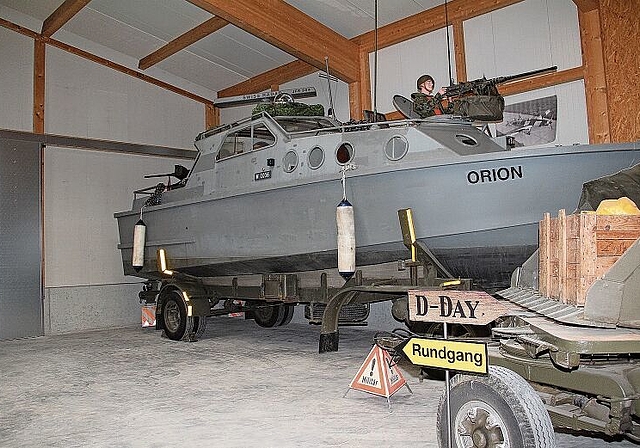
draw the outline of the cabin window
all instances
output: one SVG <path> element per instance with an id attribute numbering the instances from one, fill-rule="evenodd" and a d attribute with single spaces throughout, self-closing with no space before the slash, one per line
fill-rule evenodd
<path id="1" fill-rule="evenodd" d="M 478 144 L 477 140 L 472 137 L 465 134 L 456 134 L 455 138 L 456 138 L 457 141 L 466 146 L 477 146 Z"/>
<path id="2" fill-rule="evenodd" d="M 320 146 L 315 146 L 310 150 L 308 157 L 308 164 L 311 169 L 317 169 L 323 164 L 325 155 L 324 156 L 324 151 Z"/>
<path id="3" fill-rule="evenodd" d="M 285 172 L 289 173 L 293 172 L 296 168 L 298 164 L 298 157 L 296 152 L 292 150 L 289 150 L 285 155 L 283 159 L 283 168 Z"/>
<path id="4" fill-rule="evenodd" d="M 347 142 L 342 142 L 336 150 L 336 159 L 339 164 L 342 165 L 349 163 L 353 158 L 354 150 L 351 144 Z"/>
<path id="5" fill-rule="evenodd" d="M 225 138 L 217 155 L 216 160 L 221 160 L 236 155 L 263 148 L 274 144 L 276 140 L 274 136 L 265 125 L 260 123 L 253 126 L 249 126 L 229 133 Z"/>
<path id="6" fill-rule="evenodd" d="M 384 151 L 386 156 L 389 160 L 396 161 L 401 159 L 405 156 L 408 151 L 408 143 L 406 139 L 402 136 L 394 136 L 386 143 Z"/>

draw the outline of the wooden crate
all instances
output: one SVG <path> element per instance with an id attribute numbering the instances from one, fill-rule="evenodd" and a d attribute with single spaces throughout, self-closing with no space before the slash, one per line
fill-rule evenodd
<path id="1" fill-rule="evenodd" d="M 640 215 L 597 215 L 590 213 L 566 215 L 564 210 L 560 210 L 557 218 L 551 218 L 549 213 L 545 213 L 539 225 L 539 291 L 544 296 L 553 298 L 565 303 L 584 306 L 587 291 L 593 282 L 607 271 L 615 262 L 640 236 Z"/>

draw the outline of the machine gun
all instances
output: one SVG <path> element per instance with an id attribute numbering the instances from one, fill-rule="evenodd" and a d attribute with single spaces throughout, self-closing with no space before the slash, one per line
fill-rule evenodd
<path id="1" fill-rule="evenodd" d="M 503 121 L 504 99 L 500 94 L 497 87 L 499 84 L 556 71 L 557 67 L 553 66 L 547 68 L 535 70 L 519 74 L 488 79 L 484 77 L 476 80 L 453 84 L 445 88 L 445 95 L 438 94 L 433 97 L 435 107 L 447 114 L 453 114 L 479 121 Z"/>
<path id="2" fill-rule="evenodd" d="M 558 66 L 554 66 L 546 68 L 535 70 L 519 74 L 488 79 L 484 77 L 476 80 L 457 83 L 449 86 L 445 88 L 447 97 L 458 97 L 470 94 L 482 96 L 485 95 L 499 95 L 497 89 L 497 85 L 511 81 L 523 79 L 534 76 L 556 71 Z"/>

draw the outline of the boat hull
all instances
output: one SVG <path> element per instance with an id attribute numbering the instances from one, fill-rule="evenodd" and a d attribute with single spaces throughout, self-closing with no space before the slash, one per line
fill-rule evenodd
<path id="1" fill-rule="evenodd" d="M 640 150 L 633 145 L 595 146 L 510 151 L 468 157 L 451 162 L 433 163 L 429 166 L 406 166 L 402 169 L 379 171 L 361 168 L 349 173 L 346 182 L 347 198 L 354 205 L 358 266 L 376 264 L 408 258 L 408 252 L 403 245 L 397 214 L 398 209 L 412 208 L 418 237 L 443 261 L 453 275 L 475 278 L 482 287 L 500 287 L 508 283 L 512 271 L 537 248 L 537 224 L 545 212 L 555 213 L 563 207 L 569 213 L 576 209 L 583 182 L 619 171 L 640 162 Z M 334 178 L 251 192 L 224 198 L 208 197 L 170 202 L 144 210 L 143 218 L 147 226 L 146 262 L 142 270 L 136 273 L 131 265 L 133 227 L 139 216 L 139 211 L 117 213 L 125 274 L 157 279 L 156 250 L 163 247 L 167 252 L 171 268 L 202 277 L 329 269 L 337 266 L 335 208 L 342 198 L 341 179 Z"/>

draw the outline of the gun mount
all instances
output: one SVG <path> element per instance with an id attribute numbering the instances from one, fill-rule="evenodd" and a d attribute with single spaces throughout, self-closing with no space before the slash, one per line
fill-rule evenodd
<path id="1" fill-rule="evenodd" d="M 485 77 L 471 81 L 466 81 L 451 85 L 445 88 L 447 97 L 451 98 L 460 97 L 471 94 L 479 96 L 499 95 L 497 88 L 498 85 L 508 82 L 523 79 L 556 71 L 558 66 L 553 66 L 547 68 L 535 70 L 514 75 L 486 79 Z"/>
<path id="2" fill-rule="evenodd" d="M 556 66 L 535 70 L 514 75 L 492 78 L 488 79 L 484 77 L 479 79 L 452 84 L 445 88 L 445 94 L 437 94 L 433 97 L 425 95 L 415 96 L 413 109 L 420 116 L 424 118 L 429 116 L 443 114 L 452 114 L 478 121 L 502 121 L 504 109 L 504 99 L 498 90 L 498 85 L 508 82 L 527 78 L 552 72 L 557 70 Z"/>

